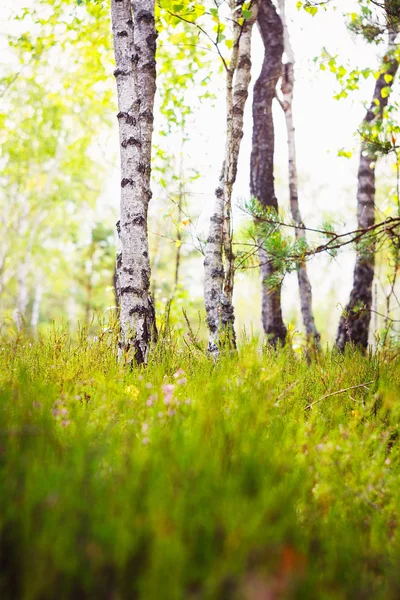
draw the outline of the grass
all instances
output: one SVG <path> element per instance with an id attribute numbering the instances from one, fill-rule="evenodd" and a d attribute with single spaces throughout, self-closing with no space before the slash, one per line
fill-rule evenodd
<path id="1" fill-rule="evenodd" d="M 255 342 L 244 341 L 237 356 L 225 357 L 214 367 L 199 348 L 172 338 L 159 344 L 147 369 L 122 369 L 115 361 L 113 331 L 90 341 L 84 331 L 74 343 L 67 333 L 58 332 L 36 341 L 10 339 L 0 347 L 0 596 L 3 600 L 76 599 L 221 599 L 267 600 L 279 598 L 329 599 L 400 598 L 400 542 L 398 516 L 400 507 L 399 426 L 400 359 L 347 352 L 344 356 L 328 351 L 310 363 L 290 350 L 259 352 Z M 336 395 L 321 397 L 368 382 L 372 383 Z"/>

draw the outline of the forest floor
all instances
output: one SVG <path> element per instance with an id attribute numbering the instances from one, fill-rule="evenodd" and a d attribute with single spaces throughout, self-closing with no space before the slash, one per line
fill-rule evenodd
<path id="1" fill-rule="evenodd" d="M 113 332 L 105 332 L 90 342 L 84 332 L 73 342 L 66 333 L 57 332 L 36 341 L 13 339 L 3 343 L 0 348 L 0 593 L 2 600 L 77 599 L 219 599 L 272 600 L 280 598 L 333 599 L 400 598 L 400 474 L 399 455 L 400 389 L 400 357 L 327 351 L 309 361 L 289 349 L 260 351 L 254 341 L 243 342 L 236 356 L 224 357 L 215 366 L 198 347 L 182 345 L 173 336 L 159 343 L 146 369 L 122 369 L 115 361 Z"/>

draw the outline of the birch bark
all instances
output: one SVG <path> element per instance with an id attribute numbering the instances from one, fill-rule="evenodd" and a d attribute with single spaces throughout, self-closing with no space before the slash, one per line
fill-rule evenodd
<path id="1" fill-rule="evenodd" d="M 43 293 L 43 288 L 40 280 L 43 274 L 39 271 L 36 275 L 36 280 L 37 282 L 35 288 L 35 292 L 31 316 L 31 325 L 32 331 L 36 336 L 40 317 L 40 309 Z"/>
<path id="2" fill-rule="evenodd" d="M 234 255 L 232 247 L 232 192 L 237 174 L 237 168 L 241 142 L 243 135 L 243 117 L 251 76 L 251 41 L 252 29 L 257 17 L 259 0 L 253 0 L 251 6 L 252 16 L 239 25 L 243 1 L 229 0 L 233 24 L 233 44 L 230 64 L 226 68 L 226 135 L 225 154 L 218 186 L 215 192 L 215 201 L 213 213 L 210 219 L 209 232 L 205 249 L 204 272 L 204 295 L 209 333 L 208 351 L 216 359 L 223 345 L 233 350 L 236 346 L 234 324 L 233 291 L 234 285 Z"/>
<path id="3" fill-rule="evenodd" d="M 133 360 L 138 364 L 147 363 L 150 347 L 157 335 L 153 302 L 150 293 L 150 268 L 147 223 L 148 207 L 151 196 L 150 186 L 154 96 L 156 88 L 156 34 L 154 14 L 154 0 L 125 0 L 111 0 L 111 9 L 113 36 L 116 67 L 114 74 L 116 78 L 119 111 L 118 115 L 120 142 L 121 176 L 121 200 L 120 231 L 121 251 L 117 266 L 117 286 L 120 298 L 120 329 L 119 356 L 129 362 Z"/>
<path id="4" fill-rule="evenodd" d="M 340 319 L 337 335 L 336 346 L 343 351 L 347 343 L 351 343 L 363 349 L 367 349 L 371 316 L 372 300 L 372 288 L 374 276 L 375 256 L 375 245 L 372 241 L 369 248 L 361 247 L 357 248 L 356 262 L 353 275 L 353 285 L 348 303 Z M 366 142 L 362 140 L 358 173 L 357 208 L 358 229 L 365 229 L 375 224 L 375 169 L 376 155 L 371 150 Z M 362 128 L 366 128 L 383 117 L 383 112 L 388 103 L 389 96 L 382 97 L 383 88 L 392 87 L 399 65 L 398 58 L 394 51 L 398 49 L 396 41 L 398 31 L 390 30 L 389 35 L 389 43 L 381 67 L 381 73 L 376 82 L 371 104 L 363 120 Z M 393 76 L 390 82 L 384 79 L 387 75 Z"/>
<path id="5" fill-rule="evenodd" d="M 256 199 L 266 208 L 277 211 L 278 205 L 274 187 L 274 127 L 272 111 L 272 105 L 276 92 L 276 85 L 282 74 L 282 57 L 284 48 L 282 23 L 271 0 L 262 0 L 259 7 L 258 18 L 258 24 L 264 47 L 264 59 L 260 75 L 255 84 L 253 99 L 253 134 L 250 173 L 250 190 L 252 197 Z M 260 267 L 262 279 L 262 319 L 263 327 L 269 341 L 273 345 L 285 343 L 287 331 L 282 319 L 281 302 L 281 286 L 272 288 L 268 284 L 269 277 L 274 274 L 274 267 L 263 246 L 263 240 L 259 240 L 259 249 Z"/>
<path id="6" fill-rule="evenodd" d="M 293 107 L 294 85 L 295 81 L 294 74 L 295 59 L 290 39 L 286 16 L 286 0 L 279 0 L 279 11 L 283 27 L 284 47 L 286 58 L 282 75 L 281 88 L 283 99 L 280 103 L 284 112 L 286 122 L 289 165 L 289 194 L 291 214 L 295 225 L 295 234 L 296 240 L 305 240 L 305 232 L 299 205 L 295 131 L 293 113 Z M 297 267 L 297 271 L 302 317 L 308 343 L 319 345 L 320 335 L 316 327 L 312 305 L 312 290 L 305 261 L 300 261 Z"/>
<path id="7" fill-rule="evenodd" d="M 18 332 L 24 329 L 26 313 L 29 301 L 29 295 L 27 282 L 28 276 L 28 256 L 19 264 L 17 271 L 17 280 L 18 288 L 16 306 L 13 313 L 13 318 L 16 324 Z"/>

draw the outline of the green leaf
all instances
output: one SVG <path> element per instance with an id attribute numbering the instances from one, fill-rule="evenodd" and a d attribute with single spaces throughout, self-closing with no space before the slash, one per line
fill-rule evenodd
<path id="1" fill-rule="evenodd" d="M 338 152 L 338 157 L 352 158 L 352 153 L 351 151 L 347 151 L 343 149 L 340 149 Z"/>
<path id="2" fill-rule="evenodd" d="M 304 6 L 305 11 L 314 16 L 316 15 L 318 11 L 318 7 L 316 6 Z"/>

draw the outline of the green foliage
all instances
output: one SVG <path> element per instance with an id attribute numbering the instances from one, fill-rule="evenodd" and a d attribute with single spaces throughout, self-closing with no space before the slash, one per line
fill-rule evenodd
<path id="1" fill-rule="evenodd" d="M 18 291 L 18 264 L 28 264 L 27 286 L 29 298 L 27 321 L 33 305 L 36 281 L 40 281 L 44 290 L 42 311 L 46 321 L 65 315 L 90 321 L 94 310 L 102 310 L 115 303 L 110 287 L 112 283 L 114 242 L 110 230 L 107 234 L 107 247 L 92 237 L 93 228 L 104 219 L 107 231 L 114 226 L 117 217 L 99 206 L 99 197 L 114 158 L 114 142 L 110 143 L 110 130 L 116 123 L 116 104 L 109 2 L 65 0 L 39 0 L 34 7 L 21 10 L 17 17 L 18 25 L 8 37 L 9 50 L 17 70 L 10 69 L 0 81 L 2 107 L 0 111 L 1 173 L 0 208 L 1 212 L 0 231 L 3 240 L 0 255 L 0 286 L 3 316 L 11 317 Z M 199 103 L 212 98 L 207 86 L 210 69 L 210 51 L 205 40 L 199 40 L 197 27 L 180 20 L 174 23 L 169 17 L 165 8 L 157 7 L 158 47 L 158 84 L 160 119 L 157 123 L 159 131 L 164 136 L 171 134 L 186 139 L 193 124 L 193 114 Z M 160 181 L 177 183 L 167 142 L 162 138 L 154 153 L 154 172 L 160 174 Z M 203 82 L 204 93 L 194 97 L 196 88 Z M 171 227 L 185 227 L 180 223 L 171 222 Z M 201 11 L 196 9 L 197 18 Z"/>
<path id="2" fill-rule="evenodd" d="M 278 588 L 287 598 L 397 598 L 400 549 L 398 528 L 400 471 L 398 442 L 400 361 L 348 352 L 345 356 L 327 353 L 308 363 L 290 350 L 258 352 L 254 342 L 246 342 L 237 356 L 225 357 L 215 367 L 195 345 L 182 346 L 173 334 L 162 339 L 147 370 L 126 371 L 117 365 L 114 353 L 116 338 L 113 328 L 106 327 L 97 338 L 89 338 L 84 330 L 75 343 L 63 330 L 35 342 L 12 337 L 0 346 L 0 553 L 2 557 L 0 592 L 2 598 L 31 598 L 121 597 L 162 598 L 241 598 L 256 586 L 265 595 Z M 322 396 L 361 384 L 368 384 L 330 397 Z"/>
<path id="3" fill-rule="evenodd" d="M 108 28 L 108 13 L 99 5 L 77 8 L 74 2 L 51 0 L 36 3 L 34 10 L 21 10 L 16 30 L 23 32 L 7 36 L 10 55 L 21 70 L 15 73 L 10 70 L 0 82 L 0 92 L 3 96 L 0 115 L 1 171 L 1 185 L 0 198 L 2 250 L 0 258 L 0 289 L 2 293 L 2 309 L 7 315 L 14 307 L 20 264 L 26 265 L 28 274 L 25 285 L 31 298 L 38 281 L 45 291 L 47 319 L 57 317 L 61 307 L 64 314 L 76 271 L 81 268 L 82 256 L 77 256 L 78 249 L 85 255 L 85 243 L 91 246 L 88 230 L 92 230 L 97 200 L 102 190 L 106 172 L 104 157 L 100 147 L 109 136 L 110 118 L 115 109 L 113 93 L 110 83 L 112 69 Z M 58 293 L 59 301 L 54 312 L 54 299 Z M 111 277 L 103 287 L 111 283 Z"/>
<path id="4" fill-rule="evenodd" d="M 338 156 L 340 157 L 351 158 L 353 153 L 351 151 L 343 149 L 338 150 Z"/>
<path id="5" fill-rule="evenodd" d="M 236 261 L 238 268 L 254 267 L 255 251 L 260 244 L 267 253 L 275 272 L 270 277 L 267 283 L 271 287 L 275 287 L 281 284 L 284 277 L 298 268 L 298 264 L 304 260 L 309 248 L 305 238 L 294 236 L 295 228 L 293 223 L 286 223 L 278 213 L 273 208 L 265 207 L 254 198 L 244 203 L 243 209 L 254 218 L 242 242 L 248 245 L 252 241 L 253 250 L 240 249 Z"/>
<path id="6" fill-rule="evenodd" d="M 359 12 L 353 12 L 348 14 L 349 22 L 349 29 L 357 34 L 361 35 L 365 38 L 367 42 L 377 44 L 381 42 L 386 32 L 390 29 L 398 30 L 400 22 L 400 4 L 399 0 L 359 0 Z"/>
<path id="7" fill-rule="evenodd" d="M 170 0 L 160 0 L 156 5 L 157 28 L 159 32 L 157 47 L 157 76 L 158 88 L 161 100 L 160 111 L 164 118 L 160 133 L 164 136 L 176 130 L 183 130 L 187 136 L 188 117 L 193 114 L 193 110 L 196 105 L 194 98 L 194 88 L 204 87 L 203 93 L 195 97 L 197 101 L 211 100 L 214 96 L 208 89 L 208 83 L 212 62 L 210 54 L 211 50 L 209 40 L 199 29 L 203 23 L 201 18 L 205 13 L 205 7 L 198 3 L 188 2 L 175 3 Z"/>
<path id="8" fill-rule="evenodd" d="M 347 98 L 350 92 L 357 90 L 359 90 L 359 84 L 362 79 L 366 79 L 372 75 L 374 75 L 374 71 L 370 67 L 362 68 L 351 68 L 349 64 L 345 65 L 338 63 L 338 56 L 330 54 L 324 46 L 319 57 L 315 57 L 314 60 L 319 66 L 320 70 L 324 71 L 328 69 L 332 73 L 334 74 L 340 86 L 339 90 L 333 97 L 338 100 Z"/>
<path id="9" fill-rule="evenodd" d="M 326 7 L 324 2 L 312 2 L 309 0 L 298 0 L 296 3 L 296 8 L 299 10 L 303 9 L 306 12 L 312 16 L 315 16 L 318 12 L 319 8 L 323 7 L 326 11 Z"/>

